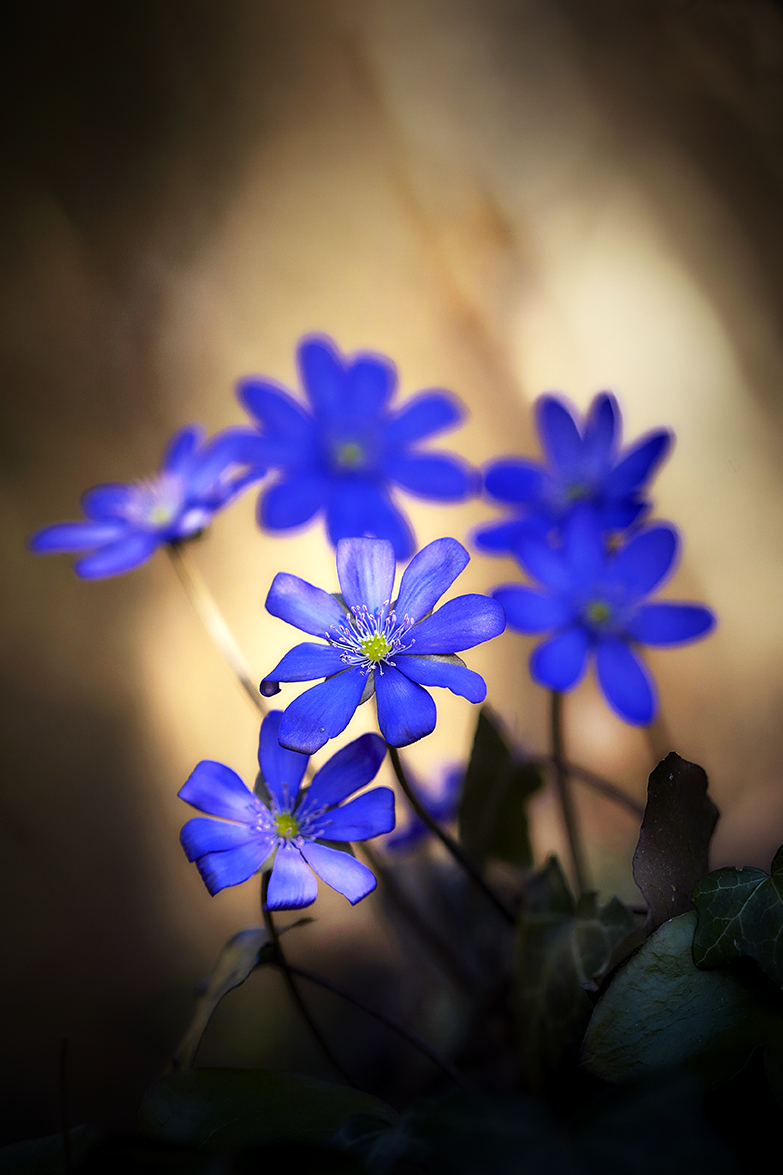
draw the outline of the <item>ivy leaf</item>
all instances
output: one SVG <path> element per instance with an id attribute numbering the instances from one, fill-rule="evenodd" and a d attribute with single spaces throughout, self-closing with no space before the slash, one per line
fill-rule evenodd
<path id="1" fill-rule="evenodd" d="M 575 903 L 559 862 L 551 856 L 545 867 L 528 882 L 525 889 L 525 903 L 517 928 L 515 968 L 515 1011 L 522 1058 L 528 1085 L 533 1090 L 542 1090 L 567 1051 L 579 1045 L 590 1017 L 592 1004 L 585 990 L 619 941 L 626 937 L 633 926 L 633 914 L 615 897 L 603 908 L 597 906 L 595 893 L 586 893 Z"/>
<path id="2" fill-rule="evenodd" d="M 523 868 L 533 864 L 526 804 L 531 795 L 542 786 L 543 778 L 540 768 L 521 758 L 504 735 L 498 721 L 487 706 L 480 711 L 471 754 L 466 771 L 459 814 L 459 828 L 460 838 L 468 854 L 477 865 L 482 866 L 489 857 Z"/>
<path id="3" fill-rule="evenodd" d="M 372 1114 L 392 1124 L 398 1119 L 394 1111 L 372 1095 L 316 1079 L 265 1070 L 222 1068 L 200 1068 L 163 1076 L 147 1090 L 140 1109 L 139 1128 L 142 1134 L 180 1145 L 202 1146 L 214 1151 L 236 1151 L 261 1144 L 288 1141 L 324 1145 L 353 1114 Z"/>
<path id="4" fill-rule="evenodd" d="M 695 1074 L 706 1086 L 716 1086 L 731 1078 L 745 1063 L 759 1044 L 783 1042 L 783 1010 L 762 991 L 727 969 L 705 971 L 694 966 L 692 948 L 697 915 L 693 910 L 663 924 L 619 970 L 595 1008 L 583 1044 L 582 1061 L 591 1072 L 609 1082 L 622 1082 L 667 1068 L 683 1068 Z"/>
<path id="5" fill-rule="evenodd" d="M 701 880 L 694 890 L 693 899 L 698 911 L 698 923 L 693 945 L 693 955 L 696 965 L 702 968 L 713 968 L 743 956 L 754 959 L 768 977 L 783 989 L 783 847 L 773 859 L 770 875 L 757 868 L 721 868 Z"/>

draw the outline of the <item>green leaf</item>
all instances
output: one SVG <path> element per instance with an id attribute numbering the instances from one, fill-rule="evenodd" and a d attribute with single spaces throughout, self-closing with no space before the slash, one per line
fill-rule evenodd
<path id="1" fill-rule="evenodd" d="M 531 795 L 541 787 L 543 779 L 541 771 L 538 767 L 520 758 L 504 735 L 496 718 L 488 707 L 481 707 L 472 750 L 465 777 L 459 815 L 460 838 L 468 854 L 477 865 L 482 866 L 489 857 L 520 867 L 530 867 L 533 862 L 526 803 Z"/>
<path id="2" fill-rule="evenodd" d="M 219 1151 L 237 1150 L 264 1143 L 288 1141 L 317 1144 L 327 1142 L 349 1117 L 356 1113 L 384 1116 L 390 1124 L 398 1118 L 389 1107 L 369 1094 L 315 1079 L 265 1070 L 203 1068 L 168 1075 L 155 1082 L 145 1094 L 140 1110 L 139 1125 L 141 1133 L 169 1142 L 207 1147 Z"/>
<path id="3" fill-rule="evenodd" d="M 772 981 L 783 988 L 783 847 L 773 859 L 770 875 L 757 868 L 721 868 L 701 880 L 694 890 L 693 899 L 698 911 L 698 923 L 693 945 L 693 955 L 696 966 L 710 968 L 724 964 L 743 956 L 752 958 Z"/>
<path id="4" fill-rule="evenodd" d="M 615 897 L 603 908 L 597 907 L 595 893 L 587 893 L 575 904 L 559 862 L 552 856 L 544 868 L 530 879 L 525 888 L 525 903 L 517 927 L 515 967 L 515 1010 L 522 1060 L 530 1089 L 540 1090 L 554 1073 L 565 1053 L 579 1045 L 590 1017 L 592 1004 L 585 990 L 617 944 L 633 928 L 633 914 Z"/>
<path id="5" fill-rule="evenodd" d="M 708 1086 L 720 1085 L 738 1071 L 758 1045 L 783 1039 L 783 1017 L 780 1007 L 728 969 L 701 971 L 693 962 L 692 946 L 697 915 L 693 911 L 664 923 L 616 974 L 594 1011 L 584 1040 L 582 1059 L 589 1071 L 610 1082 L 621 1082 L 666 1068 L 686 1068 Z"/>

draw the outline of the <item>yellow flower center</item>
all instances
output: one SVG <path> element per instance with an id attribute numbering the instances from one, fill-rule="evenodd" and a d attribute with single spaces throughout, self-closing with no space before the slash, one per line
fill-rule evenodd
<path id="1" fill-rule="evenodd" d="M 565 494 L 567 501 L 574 503 L 585 499 L 589 497 L 591 492 L 590 487 L 584 483 L 576 482 L 567 487 Z"/>
<path id="2" fill-rule="evenodd" d="M 287 840 L 289 840 L 299 835 L 300 831 L 298 821 L 293 814 L 287 813 L 281 813 L 275 819 L 276 830 L 279 836 Z"/>
<path id="3" fill-rule="evenodd" d="M 611 609 L 607 603 L 601 600 L 597 600 L 590 603 L 585 610 L 586 617 L 593 625 L 603 625 L 611 616 Z"/>
<path id="4" fill-rule="evenodd" d="M 334 459 L 337 466 L 342 469 L 350 470 L 355 469 L 363 463 L 365 456 L 365 452 L 364 447 L 357 442 L 353 441 L 346 441 L 337 445 L 334 451 Z"/>
<path id="5" fill-rule="evenodd" d="M 377 663 L 385 659 L 391 650 L 391 646 L 388 640 L 380 633 L 377 633 L 372 636 L 364 639 L 358 643 L 362 652 L 371 662 Z"/>

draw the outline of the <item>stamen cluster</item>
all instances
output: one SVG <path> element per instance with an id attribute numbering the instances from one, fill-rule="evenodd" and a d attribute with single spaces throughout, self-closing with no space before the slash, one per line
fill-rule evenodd
<path id="1" fill-rule="evenodd" d="M 393 608 L 390 612 L 388 599 L 379 610 L 373 612 L 364 604 L 352 607 L 350 617 L 346 616 L 347 623 L 331 625 L 325 637 L 329 644 L 341 650 L 341 660 L 345 665 L 359 666 L 366 675 L 376 668 L 383 674 L 383 664 L 391 665 L 393 656 L 410 648 L 415 642 L 415 637 L 405 638 L 416 621 L 406 613 L 399 621 Z"/>

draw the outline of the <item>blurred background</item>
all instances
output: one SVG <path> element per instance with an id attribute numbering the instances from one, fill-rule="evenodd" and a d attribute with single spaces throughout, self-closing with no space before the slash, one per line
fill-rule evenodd
<path id="1" fill-rule="evenodd" d="M 528 407 L 542 390 L 562 390 L 582 409 L 602 387 L 620 396 L 629 439 L 661 423 L 675 428 L 678 445 L 654 487 L 658 514 L 681 526 L 685 556 L 667 595 L 704 600 L 719 612 L 720 628 L 707 642 L 651 656 L 674 749 L 705 766 L 723 816 L 714 844 L 714 864 L 767 864 L 783 837 L 783 480 L 780 475 L 783 440 L 783 13 L 771 0 L 145 0 L 110 6 L 94 0 L 15 0 L 4 8 L 0 118 L 3 154 L 0 295 L 3 776 L 0 811 L 3 929 L 0 1142 L 57 1130 L 57 1061 L 61 1038 L 70 1037 L 73 1120 L 131 1129 L 139 1094 L 162 1070 L 190 1016 L 193 989 L 230 933 L 259 921 L 255 883 L 210 898 L 177 842 L 187 811 L 175 794 L 199 758 L 221 759 L 253 779 L 258 718 L 205 637 L 163 554 L 130 576 L 84 585 L 63 558 L 35 559 L 24 548 L 30 531 L 78 515 L 78 495 L 88 484 L 144 476 L 155 469 L 169 433 L 193 419 L 213 430 L 244 419 L 232 391 L 237 376 L 260 372 L 295 387 L 294 346 L 302 332 L 325 330 L 347 351 L 368 347 L 395 358 L 403 396 L 432 385 L 453 389 L 469 407 L 470 422 L 442 442 L 480 465 L 498 454 L 536 451 Z M 337 587 L 321 525 L 272 541 L 256 529 L 253 492 L 218 520 L 194 553 L 260 679 L 291 644 L 291 631 L 262 610 L 271 577 L 282 569 Z M 318 921 L 290 938 L 290 956 L 385 998 L 406 950 L 375 894 L 354 909 L 329 892 L 312 909 Z M 200 1063 L 282 1066 L 330 1075 L 291 1016 L 278 975 L 261 973 L 225 1002 L 201 1046 Z M 611 716 L 589 680 L 567 702 L 569 753 L 642 797 L 652 759 L 644 735 Z M 526 677 L 530 641 L 511 633 L 468 656 L 488 681 L 490 701 L 525 748 L 546 750 L 545 697 Z M 584 792 L 578 796 L 600 895 L 637 900 L 629 869 L 637 830 L 628 814 Z M 425 777 L 468 752 L 476 713 L 465 701 L 438 694 L 440 726 L 409 758 Z M 461 539 L 494 511 L 479 501 L 451 508 L 408 501 L 420 544 L 449 533 Z M 384 1052 L 376 1031 L 325 995 L 312 1004 L 366 1067 Z M 517 575 L 511 561 L 474 557 L 459 590 L 486 590 Z M 558 824 L 546 793 L 534 802 L 534 839 L 538 855 L 560 848 Z M 420 1022 L 433 1039 L 449 1016 L 436 998 Z M 370 724 L 369 706 L 350 727 L 351 739 Z"/>

